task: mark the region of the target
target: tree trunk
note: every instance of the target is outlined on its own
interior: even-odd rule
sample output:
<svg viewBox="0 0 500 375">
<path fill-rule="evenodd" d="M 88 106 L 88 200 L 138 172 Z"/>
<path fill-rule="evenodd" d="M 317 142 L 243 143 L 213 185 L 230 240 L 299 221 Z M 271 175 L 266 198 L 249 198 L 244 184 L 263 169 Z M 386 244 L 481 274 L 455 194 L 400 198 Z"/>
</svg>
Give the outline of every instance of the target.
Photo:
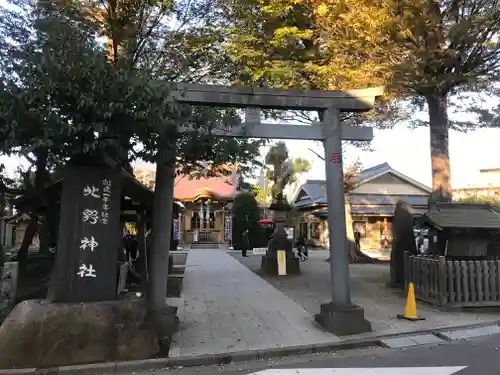
<svg viewBox="0 0 500 375">
<path fill-rule="evenodd" d="M 354 235 L 354 231 L 352 218 L 349 198 L 346 194 L 345 199 L 345 207 L 346 229 L 346 234 L 348 250 L 349 260 L 350 263 L 373 262 L 372 258 L 363 253 L 357 248 Z"/>
<path fill-rule="evenodd" d="M 38 229 L 38 216 L 36 210 L 30 213 L 30 219 L 17 257 L 19 270 L 19 277 L 21 280 L 27 267 L 27 261 L 29 248 Z M 47 163 L 48 151 L 45 149 L 39 149 L 34 152 L 36 159 L 36 167 L 34 191 L 37 198 L 43 201 L 43 196 L 45 184 L 47 180 Z"/>
<path fill-rule="evenodd" d="M 353 223 L 351 213 L 349 197 L 345 194 L 345 209 L 346 231 L 346 235 L 348 251 L 349 261 L 351 263 L 373 263 L 374 261 L 372 258 L 360 251 L 357 247 L 355 242 L 354 233 Z M 330 258 L 328 256 L 327 260 L 328 262 Z"/>
<path fill-rule="evenodd" d="M 443 93 L 436 93 L 426 96 L 429 109 L 430 141 L 432 173 L 432 189 L 431 202 L 449 202 L 452 198 L 450 162 L 449 155 L 449 134 L 447 108 L 448 102 L 448 95 Z"/>
<path fill-rule="evenodd" d="M 57 235 L 59 220 L 58 216 L 57 206 L 50 205 L 46 205 L 44 213 L 42 218 L 42 222 L 39 233 L 40 239 L 40 254 L 50 254 L 50 248 L 57 244 Z"/>
</svg>

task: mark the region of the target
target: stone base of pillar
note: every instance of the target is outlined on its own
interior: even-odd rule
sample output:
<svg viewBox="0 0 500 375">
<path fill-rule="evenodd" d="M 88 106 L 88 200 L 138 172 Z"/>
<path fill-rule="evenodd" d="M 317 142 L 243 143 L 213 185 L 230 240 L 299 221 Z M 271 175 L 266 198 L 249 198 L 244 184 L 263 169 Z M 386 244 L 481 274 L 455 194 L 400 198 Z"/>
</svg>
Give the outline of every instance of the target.
<svg viewBox="0 0 500 375">
<path fill-rule="evenodd" d="M 272 255 L 266 255 L 262 257 L 261 264 L 261 270 L 264 274 L 274 276 L 278 276 L 278 263 L 276 253 Z M 300 262 L 298 258 L 296 258 L 293 252 L 287 252 L 286 257 L 286 271 L 287 275 L 301 275 L 300 268 Z"/>
<path fill-rule="evenodd" d="M 154 323 L 156 333 L 158 338 L 158 342 L 161 355 L 168 355 L 169 345 L 170 339 L 173 333 L 176 332 L 179 324 L 179 320 L 177 316 L 177 307 L 165 305 L 163 308 L 159 309 L 149 310 Z"/>
<path fill-rule="evenodd" d="M 359 334 L 372 331 L 371 323 L 364 318 L 364 309 L 354 304 L 342 305 L 331 302 L 323 305 L 322 303 L 320 313 L 315 316 L 315 320 L 328 331 L 340 336 Z"/>
<path fill-rule="evenodd" d="M 80 303 L 54 303 L 44 300 L 28 300 L 18 303 L 0 327 L 0 369 L 27 368 L 48 368 L 93 363 L 149 359 L 161 353 L 159 343 L 161 339 L 152 321 L 152 317 L 144 302 L 139 300 L 126 300 Z"/>
</svg>

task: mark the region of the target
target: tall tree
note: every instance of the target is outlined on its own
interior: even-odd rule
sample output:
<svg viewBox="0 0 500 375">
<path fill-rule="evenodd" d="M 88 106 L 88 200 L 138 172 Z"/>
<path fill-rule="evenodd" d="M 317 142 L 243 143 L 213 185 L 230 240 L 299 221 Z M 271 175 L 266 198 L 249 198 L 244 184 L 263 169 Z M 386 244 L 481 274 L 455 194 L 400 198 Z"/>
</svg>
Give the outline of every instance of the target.
<svg viewBox="0 0 500 375">
<path fill-rule="evenodd" d="M 451 186 L 448 139 L 449 129 L 464 131 L 498 124 L 498 108 L 488 108 L 483 99 L 487 96 L 498 96 L 500 54 L 498 38 L 500 11 L 496 0 L 392 0 L 388 1 L 348 0 L 257 0 L 248 2 L 233 2 L 231 6 L 221 6 L 233 19 L 229 33 L 228 53 L 247 71 L 246 77 L 254 80 L 263 77 L 268 84 L 329 89 L 340 89 L 379 85 L 387 86 L 386 98 L 372 114 L 380 117 L 377 121 L 397 120 L 406 117 L 415 126 L 429 126 L 434 200 L 451 200 Z M 430 120 L 421 122 L 407 115 L 426 106 Z M 448 119 L 448 107 L 459 113 L 454 119 Z M 368 118 L 356 118 L 364 121 Z"/>
<path fill-rule="evenodd" d="M 35 192 L 41 201 L 45 200 L 43 192 L 48 178 L 49 163 L 55 160 L 62 162 L 75 158 L 96 159 L 107 153 L 125 165 L 133 158 L 141 157 L 148 161 L 158 161 L 157 154 L 166 152 L 172 171 L 177 163 L 183 172 L 199 168 L 202 160 L 209 160 L 216 165 L 237 161 L 247 169 L 259 153 L 260 141 L 227 140 L 210 136 L 212 127 L 241 122 L 238 114 L 233 109 L 203 108 L 181 105 L 175 101 L 168 85 L 163 84 L 146 69 L 139 66 L 133 69 L 119 64 L 109 64 L 106 51 L 95 36 L 100 32 L 97 25 L 71 7 L 60 7 L 50 1 L 33 4 L 28 1 L 18 0 L 11 2 L 19 8 L 0 8 L 0 153 L 34 153 L 36 161 Z M 36 210 L 31 213 L 31 220 L 19 255 L 21 271 L 25 268 L 28 248 L 36 229 L 37 214 Z M 187 133 L 178 133 L 178 125 L 192 129 Z"/>
<path fill-rule="evenodd" d="M 249 231 L 248 236 L 251 247 L 260 247 L 262 241 L 263 229 L 258 222 L 260 219 L 260 210 L 254 194 L 251 192 L 241 192 L 235 196 L 232 211 L 232 244 L 235 249 L 241 249 L 242 243 L 242 235 L 245 230 Z"/>
<path fill-rule="evenodd" d="M 228 57 L 220 52 L 223 36 L 219 28 L 215 27 L 219 17 L 217 9 L 210 0 L 193 1 L 187 0 L 127 0 L 123 1 L 109 0 L 104 1 L 88 0 L 81 1 L 67 0 L 59 0 L 58 7 L 69 8 L 79 16 L 91 22 L 97 30 L 99 36 L 105 37 L 108 41 L 108 53 L 114 66 L 121 71 L 132 71 L 139 70 L 152 79 L 171 82 L 179 82 L 212 83 L 225 77 Z M 202 124 L 207 118 L 212 118 L 216 122 L 234 123 L 239 122 L 239 117 L 234 110 L 217 108 L 184 106 L 182 116 L 191 118 L 192 132 L 181 134 L 175 134 L 175 150 L 178 156 L 176 169 L 179 173 L 188 174 L 194 170 L 200 171 L 203 167 L 201 161 L 206 160 L 211 163 L 210 174 L 227 173 L 226 168 L 222 164 L 226 162 L 238 162 L 243 172 L 248 172 L 255 157 L 264 141 L 214 137 L 207 133 L 215 122 Z M 125 138 L 118 141 L 123 145 L 125 154 L 128 152 L 128 145 L 134 145 L 135 157 L 139 156 L 149 161 L 153 161 L 148 147 L 142 147 L 141 140 Z M 149 139 L 145 142 L 156 142 L 156 139 Z"/>
<path fill-rule="evenodd" d="M 311 168 L 310 162 L 306 159 L 300 157 L 293 159 L 289 157 L 288 150 L 284 142 L 278 142 L 270 147 L 265 157 L 265 163 L 268 167 L 265 177 L 266 181 L 266 185 L 270 185 L 272 189 L 265 189 L 269 192 L 274 191 L 279 178 L 286 168 L 291 168 L 287 176 L 282 182 L 283 188 L 298 181 L 298 177 L 300 174 L 308 172 Z M 273 194 L 273 199 L 278 198 Z"/>
</svg>

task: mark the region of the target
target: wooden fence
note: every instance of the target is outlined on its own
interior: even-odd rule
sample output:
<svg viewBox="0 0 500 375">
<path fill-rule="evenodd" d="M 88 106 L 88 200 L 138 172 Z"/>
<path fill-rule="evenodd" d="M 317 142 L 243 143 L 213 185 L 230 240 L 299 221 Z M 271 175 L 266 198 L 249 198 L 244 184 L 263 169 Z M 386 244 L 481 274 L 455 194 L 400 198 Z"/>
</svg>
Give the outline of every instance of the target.
<svg viewBox="0 0 500 375">
<path fill-rule="evenodd" d="M 447 259 L 443 256 L 431 256 L 411 255 L 405 252 L 405 272 L 406 286 L 411 281 L 414 285 L 416 298 L 434 305 L 450 307 L 471 307 L 500 306 L 500 259 L 479 260 L 473 261 Z"/>
</svg>

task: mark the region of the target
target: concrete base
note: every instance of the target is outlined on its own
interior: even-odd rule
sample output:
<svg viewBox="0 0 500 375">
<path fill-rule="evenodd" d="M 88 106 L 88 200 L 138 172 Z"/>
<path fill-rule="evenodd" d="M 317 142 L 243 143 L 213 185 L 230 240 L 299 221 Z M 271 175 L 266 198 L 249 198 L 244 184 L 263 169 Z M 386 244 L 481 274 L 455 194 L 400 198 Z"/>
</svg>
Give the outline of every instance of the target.
<svg viewBox="0 0 500 375">
<path fill-rule="evenodd" d="M 182 288 L 184 277 L 184 275 L 176 274 L 169 274 L 167 280 L 167 297 L 180 297 L 181 295 Z"/>
<path fill-rule="evenodd" d="M 52 303 L 45 300 L 28 300 L 20 303 L 13 309 L 0 328 L 0 369 L 25 368 L 41 368 L 99 362 L 147 359 L 159 353 L 158 337 L 151 321 L 151 316 L 145 304 L 140 301 L 123 300 L 88 303 Z"/>
<path fill-rule="evenodd" d="M 261 264 L 261 271 L 267 275 L 278 276 L 278 262 L 275 254 L 273 255 L 267 255 L 262 257 Z M 293 253 L 291 255 L 287 254 L 286 259 L 286 269 L 287 275 L 301 275 L 300 268 L 300 263 L 299 259 L 295 257 Z"/>
<path fill-rule="evenodd" d="M 371 324 L 364 316 L 364 309 L 354 304 L 344 305 L 338 305 L 331 302 L 326 304 L 322 304 L 320 314 L 315 315 L 315 320 L 327 330 L 340 336 L 359 334 L 372 331 Z"/>
<path fill-rule="evenodd" d="M 173 333 L 177 331 L 179 324 L 179 319 L 177 315 L 178 306 L 170 306 L 166 305 L 165 307 L 161 309 L 153 310 L 150 312 L 153 319 L 160 349 L 160 355 L 167 356 L 169 352 L 170 342 Z"/>
</svg>

